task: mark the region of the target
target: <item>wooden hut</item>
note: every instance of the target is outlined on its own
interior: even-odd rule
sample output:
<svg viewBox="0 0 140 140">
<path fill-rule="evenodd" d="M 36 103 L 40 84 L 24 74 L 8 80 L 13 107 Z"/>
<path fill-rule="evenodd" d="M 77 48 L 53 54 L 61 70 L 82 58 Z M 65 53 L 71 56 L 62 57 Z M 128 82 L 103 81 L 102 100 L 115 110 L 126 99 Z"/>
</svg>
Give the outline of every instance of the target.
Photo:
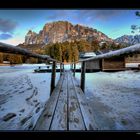
<svg viewBox="0 0 140 140">
<path fill-rule="evenodd" d="M 110 58 L 102 59 L 102 70 L 105 71 L 114 71 L 125 70 L 125 57 L 112 57 L 114 58 Z"/>
<path fill-rule="evenodd" d="M 89 60 L 91 61 L 86 61 L 86 72 L 100 71 L 101 69 L 101 60 Z M 95 54 L 97 53 L 91 52 L 87 52 L 83 54 L 82 52 L 82 55 L 79 56 L 81 56 L 80 59 L 84 59 L 89 58 L 97 55 Z"/>
<path fill-rule="evenodd" d="M 86 61 L 86 72 L 87 72 L 102 71 L 100 70 L 105 71 L 114 71 L 125 70 L 125 57 L 121 56 L 123 57 L 120 56 L 118 57 L 109 58 L 98 60 L 94 60 Z M 101 54 L 103 54 L 103 52 L 99 51 L 101 52 L 93 53 L 95 55 L 90 56 L 92 55 L 87 55 L 90 54 L 90 53 L 87 54 L 86 52 L 85 55 L 83 55 L 81 59 L 85 59 L 88 58 Z"/>
</svg>

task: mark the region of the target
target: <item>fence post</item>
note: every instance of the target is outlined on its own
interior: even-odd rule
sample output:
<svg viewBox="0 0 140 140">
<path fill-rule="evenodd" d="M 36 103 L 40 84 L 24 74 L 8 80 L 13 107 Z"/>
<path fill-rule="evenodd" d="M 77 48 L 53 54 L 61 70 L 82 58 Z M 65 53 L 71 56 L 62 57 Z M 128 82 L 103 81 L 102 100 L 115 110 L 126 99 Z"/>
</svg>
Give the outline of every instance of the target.
<svg viewBox="0 0 140 140">
<path fill-rule="evenodd" d="M 72 64 L 70 65 L 71 67 L 70 68 L 72 72 Z"/>
<path fill-rule="evenodd" d="M 51 95 L 55 87 L 55 83 L 56 73 L 56 63 L 57 62 L 53 61 L 52 68 L 51 81 L 51 88 L 50 95 Z"/>
<path fill-rule="evenodd" d="M 63 73 L 64 71 L 64 62 L 63 64 Z"/>
<path fill-rule="evenodd" d="M 73 75 L 75 78 L 75 73 L 76 65 L 74 61 L 74 66 Z"/>
<path fill-rule="evenodd" d="M 60 76 L 62 76 L 62 63 L 60 63 Z"/>
<path fill-rule="evenodd" d="M 86 66 L 86 62 L 84 61 L 82 62 L 81 73 L 81 88 L 84 93 L 85 91 L 85 78 Z"/>
</svg>

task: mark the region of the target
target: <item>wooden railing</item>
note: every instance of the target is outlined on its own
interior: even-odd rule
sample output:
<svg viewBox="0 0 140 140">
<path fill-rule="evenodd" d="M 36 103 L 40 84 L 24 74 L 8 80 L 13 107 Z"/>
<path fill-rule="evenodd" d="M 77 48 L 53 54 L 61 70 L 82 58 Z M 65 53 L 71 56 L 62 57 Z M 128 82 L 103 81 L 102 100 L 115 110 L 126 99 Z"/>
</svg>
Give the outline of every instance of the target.
<svg viewBox="0 0 140 140">
<path fill-rule="evenodd" d="M 61 77 L 63 70 L 64 72 L 64 64 L 62 62 L 58 61 L 55 59 L 54 59 L 47 55 L 42 55 L 34 53 L 26 49 L 25 49 L 11 45 L 3 43 L 0 43 L 0 52 L 6 53 L 10 53 L 15 54 L 25 55 L 29 57 L 32 57 L 42 59 L 48 61 L 52 61 L 52 68 L 51 79 L 50 90 L 50 94 L 51 96 L 53 89 L 54 91 L 55 86 L 56 72 L 56 64 L 59 63 L 60 63 L 60 75 Z M 63 69 L 62 67 L 63 64 Z"/>
<path fill-rule="evenodd" d="M 92 57 L 86 59 L 80 60 L 76 62 L 72 63 L 71 69 L 72 67 L 73 71 L 73 75 L 75 76 L 75 72 L 76 64 L 77 63 L 81 62 L 82 63 L 81 66 L 81 77 L 80 86 L 84 93 L 85 89 L 85 80 L 86 66 L 86 62 L 92 60 L 96 60 L 108 58 L 119 56 L 124 55 L 124 56 L 127 55 L 135 53 L 140 53 L 140 44 L 135 44 L 137 45 L 133 45 L 128 47 L 113 51 L 103 54 Z M 73 66 L 74 64 L 74 68 L 73 70 Z"/>
</svg>

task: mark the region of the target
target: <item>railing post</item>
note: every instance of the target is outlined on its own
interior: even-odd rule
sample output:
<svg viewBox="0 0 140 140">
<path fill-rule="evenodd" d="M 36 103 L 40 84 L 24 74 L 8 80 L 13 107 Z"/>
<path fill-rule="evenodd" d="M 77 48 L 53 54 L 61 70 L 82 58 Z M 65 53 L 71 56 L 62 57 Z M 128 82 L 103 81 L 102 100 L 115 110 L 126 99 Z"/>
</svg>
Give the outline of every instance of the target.
<svg viewBox="0 0 140 140">
<path fill-rule="evenodd" d="M 62 76 L 62 63 L 60 63 L 60 76 Z"/>
<path fill-rule="evenodd" d="M 72 63 L 70 68 L 71 70 L 72 72 Z"/>
<path fill-rule="evenodd" d="M 74 62 L 74 66 L 73 75 L 75 78 L 75 73 L 76 65 Z"/>
<path fill-rule="evenodd" d="M 85 91 L 85 78 L 86 66 L 86 62 L 84 61 L 82 62 L 81 73 L 81 88 L 84 93 Z"/>
<path fill-rule="evenodd" d="M 64 63 L 63 65 L 63 73 L 64 71 Z"/>
<path fill-rule="evenodd" d="M 55 87 L 55 83 L 56 73 L 56 63 L 57 62 L 53 61 L 52 68 L 51 81 L 51 88 L 50 95 L 51 95 Z"/>
</svg>

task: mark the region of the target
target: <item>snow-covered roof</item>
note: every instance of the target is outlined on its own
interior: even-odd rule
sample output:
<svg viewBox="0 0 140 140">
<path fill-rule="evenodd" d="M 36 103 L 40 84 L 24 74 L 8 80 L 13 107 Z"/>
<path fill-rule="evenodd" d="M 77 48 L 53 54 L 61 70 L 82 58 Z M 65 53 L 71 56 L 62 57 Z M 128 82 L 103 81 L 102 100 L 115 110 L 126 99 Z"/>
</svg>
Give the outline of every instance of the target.
<svg viewBox="0 0 140 140">
<path fill-rule="evenodd" d="M 85 57 L 92 57 L 97 55 L 93 52 L 87 52 L 82 56 Z"/>
</svg>

